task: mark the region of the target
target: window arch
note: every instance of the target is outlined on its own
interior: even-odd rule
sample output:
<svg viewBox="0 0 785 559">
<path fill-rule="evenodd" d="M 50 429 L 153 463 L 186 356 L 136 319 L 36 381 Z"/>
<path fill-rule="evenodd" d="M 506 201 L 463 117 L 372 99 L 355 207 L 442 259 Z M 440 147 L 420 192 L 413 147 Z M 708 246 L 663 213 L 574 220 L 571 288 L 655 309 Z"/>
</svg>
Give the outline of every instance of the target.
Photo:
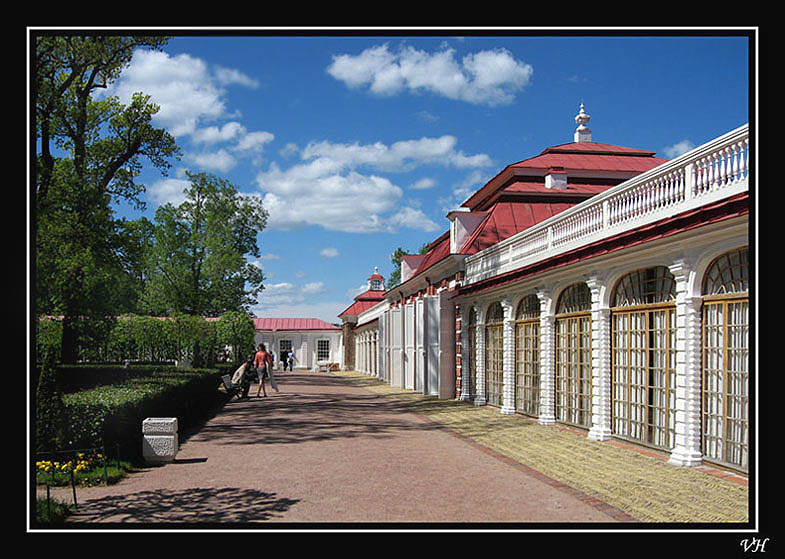
<svg viewBox="0 0 785 559">
<path fill-rule="evenodd" d="M 554 412 L 557 420 L 564 422 L 587 427 L 591 426 L 591 293 L 586 283 L 578 283 L 569 286 L 563 290 L 557 301 L 557 312 L 555 324 L 555 395 Z"/>
<path fill-rule="evenodd" d="M 618 281 L 612 294 L 612 424 L 614 434 L 665 449 L 673 448 L 675 433 L 676 341 L 675 279 L 667 267 L 658 266 L 631 272 Z"/>
<path fill-rule="evenodd" d="M 585 283 L 578 283 L 569 286 L 562 291 L 557 303 L 556 314 L 565 314 L 569 313 L 591 311 L 591 293 L 588 287 Z"/>
<path fill-rule="evenodd" d="M 675 278 L 668 268 L 663 266 L 656 267 L 633 271 L 620 279 L 614 289 L 611 306 L 616 307 L 662 303 L 675 301 Z"/>
<path fill-rule="evenodd" d="M 496 302 L 490 305 L 486 313 L 485 330 L 485 378 L 486 400 L 489 404 L 502 406 L 503 372 L 503 335 L 504 311 L 501 303 Z"/>
<path fill-rule="evenodd" d="M 539 416 L 539 393 L 540 389 L 539 356 L 539 333 L 540 301 L 536 295 L 529 295 L 521 300 L 516 309 L 515 340 L 515 406 L 517 410 L 528 415 Z"/>
<path fill-rule="evenodd" d="M 730 465 L 744 470 L 748 469 L 748 359 L 749 347 L 748 248 L 744 247 L 719 256 L 708 267 L 703 279 L 704 302 L 702 316 L 703 323 L 702 364 L 702 438 L 703 454 L 706 459 Z"/>
<path fill-rule="evenodd" d="M 746 247 L 722 255 L 714 260 L 705 273 L 703 283 L 702 295 L 718 295 L 730 293 L 748 292 L 748 248 Z"/>
</svg>

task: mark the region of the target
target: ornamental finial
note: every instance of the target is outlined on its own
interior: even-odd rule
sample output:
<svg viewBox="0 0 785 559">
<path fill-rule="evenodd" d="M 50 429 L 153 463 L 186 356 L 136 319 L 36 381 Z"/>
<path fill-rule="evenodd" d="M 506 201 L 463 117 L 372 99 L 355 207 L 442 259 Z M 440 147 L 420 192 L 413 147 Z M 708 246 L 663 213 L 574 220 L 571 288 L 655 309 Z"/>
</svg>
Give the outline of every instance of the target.
<svg viewBox="0 0 785 559">
<path fill-rule="evenodd" d="M 579 124 L 574 133 L 574 140 L 576 143 L 585 142 L 591 142 L 592 140 L 591 130 L 586 125 L 592 117 L 585 113 L 583 101 L 582 103 L 581 101 L 579 113 L 575 117 L 575 122 Z"/>
</svg>

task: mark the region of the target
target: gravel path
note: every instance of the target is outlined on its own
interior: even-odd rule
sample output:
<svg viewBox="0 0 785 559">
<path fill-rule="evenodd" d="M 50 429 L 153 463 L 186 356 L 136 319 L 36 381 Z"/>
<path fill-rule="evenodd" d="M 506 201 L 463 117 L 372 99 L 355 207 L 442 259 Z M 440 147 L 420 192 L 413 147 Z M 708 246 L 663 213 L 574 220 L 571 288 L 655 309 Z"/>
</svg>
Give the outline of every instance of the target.
<svg viewBox="0 0 785 559">
<path fill-rule="evenodd" d="M 512 527 L 534 523 L 610 523 L 625 519 L 617 510 L 555 483 L 459 436 L 382 395 L 337 375 L 296 371 L 277 375 L 280 392 L 269 391 L 267 398 L 232 399 L 195 433 L 184 437 L 174 463 L 147 468 L 110 487 L 78 488 L 78 512 L 68 523 L 89 527 L 94 525 L 140 523 L 153 527 L 282 527 L 327 528 L 397 527 L 423 523 L 445 523 L 453 526 L 486 523 Z"/>
</svg>

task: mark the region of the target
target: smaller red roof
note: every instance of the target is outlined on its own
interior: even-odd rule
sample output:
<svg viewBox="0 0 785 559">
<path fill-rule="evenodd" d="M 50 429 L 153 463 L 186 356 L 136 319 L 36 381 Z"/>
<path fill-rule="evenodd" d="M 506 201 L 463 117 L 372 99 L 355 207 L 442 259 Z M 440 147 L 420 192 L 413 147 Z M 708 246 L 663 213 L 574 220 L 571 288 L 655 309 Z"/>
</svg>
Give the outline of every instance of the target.
<svg viewBox="0 0 785 559">
<path fill-rule="evenodd" d="M 339 327 L 316 318 L 253 318 L 255 329 L 259 331 L 305 330 L 340 330 Z"/>
</svg>

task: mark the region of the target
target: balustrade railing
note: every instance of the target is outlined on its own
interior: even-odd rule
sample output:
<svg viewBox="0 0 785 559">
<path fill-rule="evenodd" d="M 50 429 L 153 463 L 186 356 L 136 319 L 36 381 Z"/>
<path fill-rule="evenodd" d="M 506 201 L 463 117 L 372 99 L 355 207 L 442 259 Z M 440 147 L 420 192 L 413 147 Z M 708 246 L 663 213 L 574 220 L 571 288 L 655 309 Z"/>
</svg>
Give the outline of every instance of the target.
<svg viewBox="0 0 785 559">
<path fill-rule="evenodd" d="M 474 282 L 598 240 L 731 196 L 748 189 L 749 159 L 749 132 L 747 124 L 681 156 L 637 176 L 466 259 L 466 284 Z"/>
</svg>

